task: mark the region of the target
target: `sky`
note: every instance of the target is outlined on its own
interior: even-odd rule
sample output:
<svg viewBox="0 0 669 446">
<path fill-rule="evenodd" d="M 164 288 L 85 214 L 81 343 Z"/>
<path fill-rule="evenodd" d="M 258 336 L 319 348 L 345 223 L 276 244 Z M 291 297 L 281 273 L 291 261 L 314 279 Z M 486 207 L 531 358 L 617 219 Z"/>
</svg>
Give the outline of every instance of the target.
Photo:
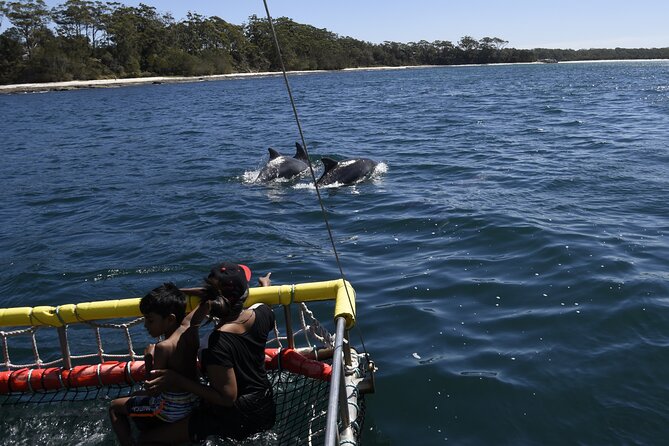
<svg viewBox="0 0 669 446">
<path fill-rule="evenodd" d="M 456 43 L 464 36 L 470 36 L 478 40 L 484 37 L 497 37 L 509 42 L 508 47 L 519 48 L 567 48 L 576 49 L 599 48 L 638 48 L 669 47 L 669 0 L 552 0 L 472 0 L 468 1 L 424 0 L 267 0 L 271 15 L 275 18 L 285 16 L 297 22 L 327 29 L 339 35 L 375 43 L 387 41 L 408 42 L 444 40 Z M 143 0 L 145 4 L 155 7 L 160 12 L 169 12 L 177 20 L 184 19 L 189 10 L 205 16 L 217 16 L 233 24 L 243 24 L 252 13 L 265 18 L 264 0 Z M 140 1 L 118 0 L 129 7 L 138 5 Z M 66 1 L 46 0 L 50 7 Z"/>
</svg>

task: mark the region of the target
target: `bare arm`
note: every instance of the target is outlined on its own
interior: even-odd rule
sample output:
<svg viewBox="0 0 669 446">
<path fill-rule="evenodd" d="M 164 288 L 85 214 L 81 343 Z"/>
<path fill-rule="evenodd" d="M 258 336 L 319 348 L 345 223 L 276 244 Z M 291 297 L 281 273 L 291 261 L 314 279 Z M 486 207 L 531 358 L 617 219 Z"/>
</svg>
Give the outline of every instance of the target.
<svg viewBox="0 0 669 446">
<path fill-rule="evenodd" d="M 209 313 L 210 309 L 211 301 L 201 301 L 196 308 L 187 315 L 183 320 L 180 328 L 198 327 Z"/>
<path fill-rule="evenodd" d="M 149 356 L 152 357 L 151 363 L 150 365 L 151 369 L 160 369 L 167 368 L 168 364 L 168 360 L 170 352 L 170 350 L 164 342 L 162 343 L 155 344 Z M 146 362 L 146 355 L 145 360 Z"/>
<path fill-rule="evenodd" d="M 188 295 L 196 296 L 201 297 L 204 295 L 205 288 L 201 287 L 198 287 L 194 288 L 180 288 L 180 291 L 185 294 Z"/>
<path fill-rule="evenodd" d="M 176 344 L 183 333 L 191 327 L 197 329 L 204 319 L 208 314 L 210 310 L 210 301 L 201 301 L 195 309 L 185 316 L 180 325 L 170 336 L 166 341 L 173 344 Z M 155 369 L 162 368 L 155 365 Z"/>
<path fill-rule="evenodd" d="M 205 287 L 195 287 L 193 288 L 180 288 L 180 291 L 187 295 L 190 295 L 200 297 L 204 295 L 205 291 Z M 259 286 L 264 287 L 271 285 L 271 279 L 270 281 L 271 271 L 264 276 L 259 277 L 258 282 Z"/>
<path fill-rule="evenodd" d="M 271 272 L 270 272 L 265 275 L 266 276 L 259 277 L 258 282 L 260 287 L 266 287 L 271 285 L 271 279 L 270 281 Z"/>
</svg>

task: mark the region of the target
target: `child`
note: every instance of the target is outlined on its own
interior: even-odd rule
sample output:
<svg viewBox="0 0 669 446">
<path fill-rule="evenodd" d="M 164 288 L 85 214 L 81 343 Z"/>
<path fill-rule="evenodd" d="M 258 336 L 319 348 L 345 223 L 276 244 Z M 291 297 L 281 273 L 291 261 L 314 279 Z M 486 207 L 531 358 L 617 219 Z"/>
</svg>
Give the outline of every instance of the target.
<svg viewBox="0 0 669 446">
<path fill-rule="evenodd" d="M 186 317 L 186 297 L 173 283 L 166 283 L 154 289 L 140 300 L 140 310 L 145 318 L 144 326 L 153 338 L 163 336 L 165 340 L 148 346 L 145 355 L 145 362 L 147 377 L 150 369 L 171 369 L 194 380 L 198 380 L 198 375 L 196 358 L 199 345 L 198 327 L 210 309 L 207 303 L 200 305 Z M 166 391 L 156 396 L 150 396 L 144 392 L 138 392 L 129 397 L 113 399 L 110 408 L 110 416 L 113 428 L 119 441 L 123 446 L 134 445 L 129 418 L 134 419 L 140 429 L 155 427 L 160 423 L 172 423 L 180 420 L 189 415 L 192 409 L 197 406 L 199 399 L 189 392 L 172 392 Z"/>
</svg>

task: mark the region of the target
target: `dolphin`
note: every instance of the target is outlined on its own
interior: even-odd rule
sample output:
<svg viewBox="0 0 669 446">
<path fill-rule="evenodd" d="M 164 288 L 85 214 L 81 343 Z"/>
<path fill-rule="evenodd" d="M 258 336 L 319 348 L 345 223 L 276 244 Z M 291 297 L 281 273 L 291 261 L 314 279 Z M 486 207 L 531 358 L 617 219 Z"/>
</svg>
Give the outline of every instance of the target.
<svg viewBox="0 0 669 446">
<path fill-rule="evenodd" d="M 268 148 L 269 154 L 269 160 L 266 165 L 262 168 L 255 182 L 268 182 L 278 178 L 289 179 L 305 171 L 308 167 L 308 159 L 306 151 L 300 144 L 296 142 L 296 153 L 294 157 L 282 156 L 279 152 L 272 148 Z"/>
<path fill-rule="evenodd" d="M 320 160 L 324 163 L 324 172 L 317 182 L 318 186 L 338 183 L 344 185 L 350 185 L 362 181 L 372 174 L 379 162 L 370 159 L 362 158 L 346 159 L 341 161 L 337 161 L 331 158 L 324 157 Z"/>
</svg>

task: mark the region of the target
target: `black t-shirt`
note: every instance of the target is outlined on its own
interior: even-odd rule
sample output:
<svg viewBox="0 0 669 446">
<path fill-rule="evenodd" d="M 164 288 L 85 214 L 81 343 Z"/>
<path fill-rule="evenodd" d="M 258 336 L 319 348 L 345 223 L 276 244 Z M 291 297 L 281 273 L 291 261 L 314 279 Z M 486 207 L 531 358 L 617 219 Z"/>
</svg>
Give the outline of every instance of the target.
<svg viewBox="0 0 669 446">
<path fill-rule="evenodd" d="M 255 320 L 251 328 L 246 332 L 242 334 L 223 332 L 216 330 L 210 334 L 207 348 L 202 351 L 202 364 L 205 375 L 207 366 L 216 365 L 233 368 L 236 376 L 238 397 L 248 394 L 268 390 L 270 386 L 264 366 L 265 348 L 269 331 L 274 327 L 275 317 L 271 308 L 264 304 L 252 309 L 255 313 Z"/>
</svg>

